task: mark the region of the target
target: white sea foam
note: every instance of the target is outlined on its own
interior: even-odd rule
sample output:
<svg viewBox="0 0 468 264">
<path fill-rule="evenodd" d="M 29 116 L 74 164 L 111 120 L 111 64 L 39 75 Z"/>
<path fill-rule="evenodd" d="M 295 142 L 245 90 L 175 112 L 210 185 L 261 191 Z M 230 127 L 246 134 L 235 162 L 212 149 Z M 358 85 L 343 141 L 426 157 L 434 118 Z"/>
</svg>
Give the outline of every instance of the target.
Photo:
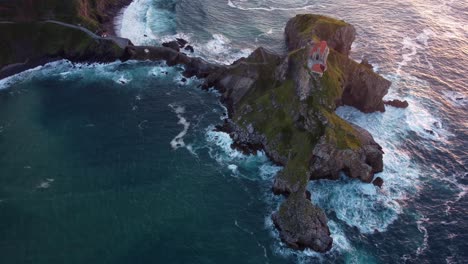
<svg viewBox="0 0 468 264">
<path fill-rule="evenodd" d="M 0 90 L 8 88 L 14 84 L 21 82 L 28 79 L 31 75 L 33 73 L 42 69 L 43 67 L 44 66 L 39 66 L 32 69 L 30 69 L 14 75 L 0 80 Z"/>
<path fill-rule="evenodd" d="M 181 38 L 187 40 L 195 49 L 195 56 L 200 56 L 209 61 L 224 64 L 229 64 L 243 57 L 251 55 L 252 49 L 246 48 L 238 48 L 233 46 L 228 38 L 221 34 L 213 34 L 212 39 L 206 42 L 194 39 L 192 34 L 188 34 L 183 32 L 174 32 L 175 27 L 174 14 L 167 10 L 155 8 L 152 4 L 151 0 L 138 0 L 131 3 L 123 13 L 121 21 L 121 28 L 118 32 L 118 35 L 129 39 L 136 45 L 155 45 Z M 273 29 L 271 29 L 265 34 L 271 34 Z"/>
<path fill-rule="evenodd" d="M 417 221 L 417 227 L 420 232 L 423 233 L 423 240 L 422 244 L 418 247 L 416 253 L 418 256 L 422 254 L 428 247 L 429 234 L 427 230 L 424 226 L 423 224 L 426 222 L 430 221 L 429 220 L 428 218 L 421 218 L 421 219 Z"/>
<path fill-rule="evenodd" d="M 41 189 L 48 189 L 55 180 L 51 178 L 47 178 L 47 179 L 41 182 L 36 188 Z"/>
<path fill-rule="evenodd" d="M 238 169 L 238 166 L 234 164 L 229 164 L 228 167 L 228 169 L 232 171 L 234 173 L 236 173 Z"/>
<path fill-rule="evenodd" d="M 122 75 L 116 80 L 114 81 L 119 84 L 124 85 L 128 84 L 131 80 L 131 78 L 127 76 L 123 75 Z"/>
<path fill-rule="evenodd" d="M 467 105 L 468 101 L 466 94 L 460 93 L 461 92 L 447 91 L 443 91 L 444 94 L 450 103 L 454 106 L 458 107 Z"/>
<path fill-rule="evenodd" d="M 408 36 L 404 38 L 402 42 L 403 46 L 402 49 L 403 53 L 402 55 L 402 59 L 397 65 L 396 75 L 402 75 L 402 68 L 408 66 L 410 62 L 412 62 L 415 57 L 419 51 L 423 51 L 427 49 L 429 44 L 428 43 L 429 39 L 435 34 L 430 28 L 425 29 L 419 34 L 415 37 Z M 425 57 L 429 67 L 433 67 L 431 63 L 427 61 L 427 57 Z"/>
<path fill-rule="evenodd" d="M 183 115 L 185 112 L 185 108 L 181 106 L 174 104 L 169 104 L 169 108 L 170 106 L 179 119 L 178 124 L 182 125 L 183 129 L 170 143 L 173 149 L 177 149 L 186 146 L 184 140 L 184 138 L 187 133 L 190 126 L 190 124 L 187 120 Z"/>
<path fill-rule="evenodd" d="M 372 233 L 376 230 L 383 231 L 395 220 L 402 211 L 402 206 L 399 202 L 417 191 L 418 181 L 420 173 L 418 168 L 398 144 L 399 140 L 407 137 L 408 131 L 404 116 L 404 110 L 389 108 L 386 113 L 364 114 L 351 107 L 341 107 L 336 111 L 340 116 L 365 128 L 373 134 L 377 142 L 382 145 L 385 153 L 384 158 L 384 172 L 377 175 L 385 180 L 382 191 L 373 185 L 362 183 L 356 180 L 344 179 L 340 181 L 326 181 L 312 182 L 309 187 L 313 194 L 314 202 L 326 210 L 333 210 L 336 214 L 337 218 L 349 225 L 357 227 L 363 233 Z"/>
<path fill-rule="evenodd" d="M 147 15 L 150 9 L 151 4 L 151 0 L 135 0 L 125 9 L 122 15 L 120 26 L 120 30 L 116 30 L 117 35 L 130 39 L 134 44 L 139 45 L 150 44 L 151 40 L 155 38 L 152 32 L 148 26 L 147 28 Z"/>
<path fill-rule="evenodd" d="M 231 43 L 231 40 L 225 36 L 221 34 L 214 34 L 211 40 L 204 44 L 198 45 L 195 44 L 195 55 L 200 56 L 204 58 L 209 61 L 218 63 L 223 64 L 230 64 L 239 59 L 244 57 L 248 57 L 252 52 L 252 50 L 248 48 L 239 49 L 234 47 Z"/>
<path fill-rule="evenodd" d="M 229 135 L 229 134 L 223 132 L 215 131 L 213 126 L 210 126 L 207 130 L 206 137 L 207 141 L 217 146 L 220 149 L 212 150 L 210 151 L 210 155 L 216 160 L 221 163 L 229 162 L 235 159 L 241 159 L 246 157 L 242 153 L 232 148 L 231 147 L 233 141 Z"/>
<path fill-rule="evenodd" d="M 210 156 L 214 159 L 221 165 L 226 167 L 231 170 L 236 166 L 236 175 L 251 180 L 258 180 L 271 181 L 273 177 L 282 167 L 271 164 L 264 152 L 260 151 L 255 155 L 246 155 L 231 147 L 233 141 L 229 134 L 223 132 L 215 131 L 213 126 L 211 126 L 206 129 L 206 140 L 208 144 L 209 152 Z M 248 173 L 241 173 L 246 171 Z"/>
<path fill-rule="evenodd" d="M 249 10 L 254 10 L 267 11 L 269 12 L 278 10 L 281 11 L 295 11 L 308 10 L 316 6 L 314 5 L 309 5 L 294 7 L 246 7 L 242 6 L 239 4 L 234 4 L 233 1 L 229 0 L 228 1 L 227 5 L 232 8 L 236 8 L 237 9 L 246 11 Z M 246 2 L 241 0 L 240 0 L 240 2 Z"/>
</svg>

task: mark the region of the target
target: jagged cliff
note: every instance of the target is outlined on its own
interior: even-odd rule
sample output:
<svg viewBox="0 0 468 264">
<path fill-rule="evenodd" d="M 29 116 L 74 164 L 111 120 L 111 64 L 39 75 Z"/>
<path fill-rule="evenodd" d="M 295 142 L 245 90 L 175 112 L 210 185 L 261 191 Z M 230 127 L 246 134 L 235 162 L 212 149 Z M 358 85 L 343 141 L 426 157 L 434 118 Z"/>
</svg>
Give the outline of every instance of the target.
<svg viewBox="0 0 468 264">
<path fill-rule="evenodd" d="M 204 88 L 215 87 L 222 95 L 222 100 L 228 108 L 230 117 L 223 126 L 224 130 L 230 133 L 235 142 L 234 146 L 245 151 L 264 150 L 273 161 L 285 167 L 277 176 L 272 189 L 277 194 L 285 195 L 286 199 L 272 218 L 284 242 L 291 247 L 299 249 L 309 248 L 323 253 L 331 248 L 332 241 L 324 212 L 310 201 L 310 195 L 306 189 L 309 180 L 324 179 L 337 179 L 341 170 L 351 177 L 370 183 L 376 173 L 383 169 L 381 148 L 367 131 L 340 118 L 334 112 L 338 105 L 351 105 L 365 112 L 384 111 L 383 98 L 391 83 L 378 75 L 365 63 L 357 63 L 348 57 L 355 34 L 354 27 L 342 21 L 318 15 L 299 15 L 288 22 L 285 32 L 288 50 L 287 54 L 274 54 L 263 48 L 256 49 L 248 58 L 241 59 L 229 66 L 214 65 L 199 58 L 192 58 L 168 47 L 145 47 L 133 46 L 128 40 L 116 38 L 102 38 L 83 28 L 58 22 L 1 22 L 0 78 L 51 60 L 66 58 L 73 61 L 151 60 L 164 60 L 170 65 L 185 64 L 185 75 L 205 78 Z M 310 40 L 326 40 L 331 48 L 328 60 L 328 69 L 321 78 L 311 74 L 307 67 L 307 62 Z M 74 5 L 88 3 L 109 3 L 113 1 L 73 0 Z M 80 7 L 67 15 L 76 17 L 76 10 L 87 10 Z M 0 16 L 6 7 L 0 6 Z M 59 19 L 62 15 L 54 14 L 53 18 Z M 33 1 L 24 1 L 31 5 Z"/>
</svg>

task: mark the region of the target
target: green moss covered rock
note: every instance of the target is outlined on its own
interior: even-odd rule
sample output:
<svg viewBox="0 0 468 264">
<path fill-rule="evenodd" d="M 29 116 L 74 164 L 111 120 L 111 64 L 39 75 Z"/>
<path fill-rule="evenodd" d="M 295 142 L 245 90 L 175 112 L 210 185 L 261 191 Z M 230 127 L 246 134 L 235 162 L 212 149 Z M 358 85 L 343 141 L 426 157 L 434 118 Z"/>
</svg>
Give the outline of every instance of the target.
<svg viewBox="0 0 468 264">
<path fill-rule="evenodd" d="M 113 61 L 122 57 L 125 52 L 125 48 L 121 47 L 114 40 L 110 39 L 101 38 L 90 32 L 74 26 L 50 22 L 0 22 L 0 53 L 0 69 L 10 67 L 25 65 L 31 65 L 37 62 L 64 58 L 73 61 L 98 61 L 100 62 Z"/>
</svg>

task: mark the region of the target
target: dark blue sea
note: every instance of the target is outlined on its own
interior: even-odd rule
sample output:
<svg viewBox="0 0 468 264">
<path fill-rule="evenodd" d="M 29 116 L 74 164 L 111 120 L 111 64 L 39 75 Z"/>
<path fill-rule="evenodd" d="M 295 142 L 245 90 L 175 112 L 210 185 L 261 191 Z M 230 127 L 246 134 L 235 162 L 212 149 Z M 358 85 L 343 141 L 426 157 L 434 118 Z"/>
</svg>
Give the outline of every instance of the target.
<svg viewBox="0 0 468 264">
<path fill-rule="evenodd" d="M 356 26 L 358 34 L 351 55 L 357 62 L 366 57 L 378 72 L 393 82 L 386 99 L 405 99 L 411 104 L 406 110 L 388 107 L 385 113 L 364 114 L 351 107 L 341 107 L 336 111 L 340 116 L 369 130 L 384 150 L 384 172 L 378 175 L 385 181 L 382 189 L 343 177 L 338 181 L 310 182 L 311 199 L 326 211 L 334 242 L 332 250 L 326 254 L 292 251 L 282 244 L 269 217 L 283 199 L 270 194 L 274 175 L 282 168 L 273 165 L 263 153 L 249 157 L 229 148 L 232 141 L 227 134 L 214 131 L 214 127 L 222 122 L 227 113 L 215 91 L 200 90 L 201 79 L 183 80 L 182 69 L 155 62 L 117 62 L 109 64 L 72 64 L 66 61 L 55 62 L 0 81 L 0 264 L 27 263 L 312 263 L 468 263 L 468 171 L 468 78 L 468 4 L 462 1 L 396 1 L 220 0 L 135 0 L 116 20 L 116 31 L 136 44 L 157 44 L 178 37 L 186 38 L 194 46 L 196 55 L 213 62 L 228 64 L 262 46 L 279 53 L 285 51 L 283 29 L 288 19 L 299 13 L 320 13 L 343 19 Z"/>
</svg>

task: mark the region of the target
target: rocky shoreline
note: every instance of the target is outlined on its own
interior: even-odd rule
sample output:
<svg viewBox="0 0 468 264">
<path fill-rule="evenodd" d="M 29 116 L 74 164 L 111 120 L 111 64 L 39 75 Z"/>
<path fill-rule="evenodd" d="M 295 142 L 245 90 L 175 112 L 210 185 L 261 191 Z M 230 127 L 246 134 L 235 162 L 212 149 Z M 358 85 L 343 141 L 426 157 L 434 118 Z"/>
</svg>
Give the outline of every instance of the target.
<svg viewBox="0 0 468 264">
<path fill-rule="evenodd" d="M 228 109 L 229 118 L 219 129 L 230 134 L 234 141 L 233 146 L 247 153 L 263 150 L 275 163 L 285 166 L 275 179 L 272 189 L 275 194 L 284 195 L 286 199 L 272 216 L 273 221 L 280 233 L 281 239 L 289 246 L 296 249 L 309 248 L 319 252 L 327 252 L 333 243 L 324 212 L 310 201 L 311 194 L 306 189 L 309 180 L 328 179 L 337 180 L 341 171 L 348 176 L 368 183 L 372 182 L 375 173 L 383 171 L 383 151 L 367 131 L 338 117 L 334 112 L 339 105 L 353 106 L 364 112 L 385 111 L 384 97 L 390 86 L 390 82 L 374 72 L 367 62 L 357 63 L 348 57 L 356 32 L 353 26 L 345 22 L 324 16 L 308 14 L 295 16 L 286 25 L 285 33 L 288 50 L 286 54 L 274 54 L 263 48 L 256 49 L 249 57 L 241 59 L 228 66 L 209 63 L 200 58 L 193 58 L 171 47 L 134 46 L 129 40 L 115 37 L 100 37 L 82 27 L 55 21 L 11 22 L 0 23 L 0 30 L 5 33 L 0 38 L 7 48 L 0 52 L 0 79 L 33 66 L 59 59 L 67 59 L 73 62 L 106 62 L 118 60 L 165 61 L 169 65 L 185 65 L 185 77 L 196 77 L 204 79 L 203 89 L 213 87 L 221 93 L 221 100 Z M 312 75 L 306 66 L 311 40 L 326 40 L 330 45 L 329 68 L 322 78 Z M 130 1 L 117 1 L 122 7 Z M 375 184 L 381 187 L 383 183 L 380 178 Z M 109 10 L 115 16 L 120 9 Z M 396 101 L 388 104 L 397 105 Z"/>
</svg>

